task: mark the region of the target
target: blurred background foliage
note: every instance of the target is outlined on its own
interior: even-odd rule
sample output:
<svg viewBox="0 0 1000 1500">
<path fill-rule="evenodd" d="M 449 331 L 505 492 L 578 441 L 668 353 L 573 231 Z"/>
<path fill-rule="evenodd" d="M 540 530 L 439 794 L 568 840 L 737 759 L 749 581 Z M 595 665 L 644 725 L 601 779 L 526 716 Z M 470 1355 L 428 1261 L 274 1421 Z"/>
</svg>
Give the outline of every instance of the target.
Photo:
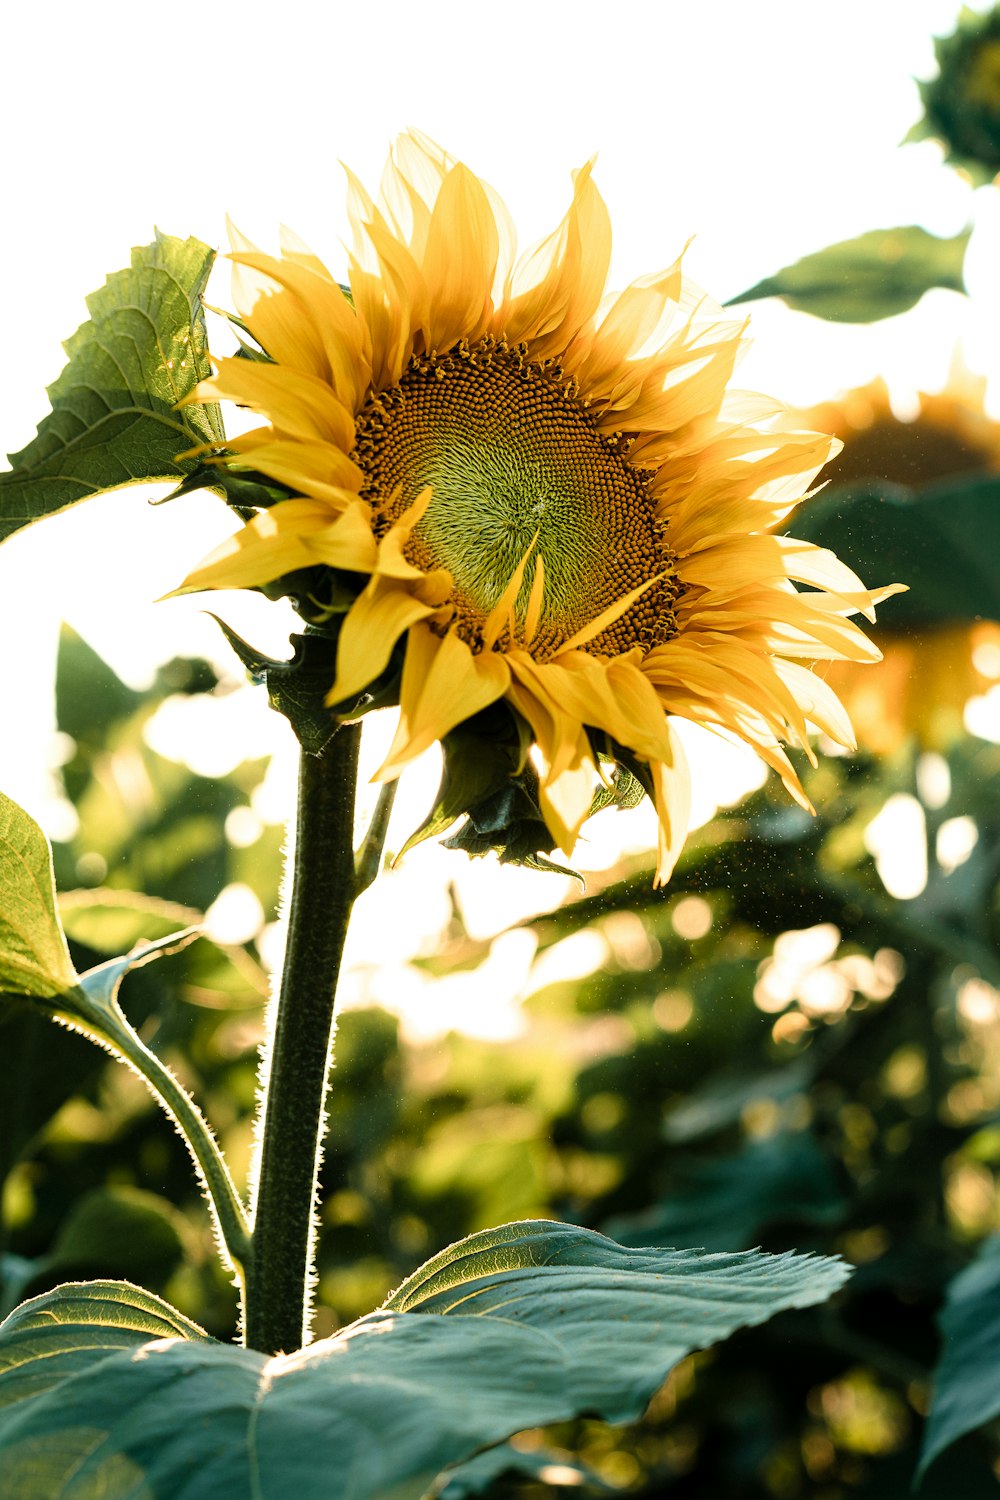
<svg viewBox="0 0 1000 1500">
<path fill-rule="evenodd" d="M 536 1214 L 570 1220 L 632 1243 L 841 1253 L 857 1270 L 832 1304 L 785 1315 L 680 1364 L 633 1428 L 584 1421 L 520 1438 L 466 1466 L 444 1486 L 445 1500 L 476 1494 L 540 1496 L 569 1488 L 706 1500 L 901 1500 L 910 1493 L 942 1346 L 939 1319 L 950 1287 L 979 1292 L 972 1323 L 999 1325 L 1000 1163 L 1000 685 L 1000 427 L 984 413 L 982 383 L 957 366 L 948 388 L 902 421 L 879 382 L 805 415 L 846 442 L 828 489 L 795 519 L 794 532 L 833 547 L 874 583 L 903 579 L 913 591 L 879 611 L 883 666 L 831 680 L 852 706 L 863 746 L 802 769 L 816 819 L 795 808 L 773 781 L 698 829 L 665 892 L 651 890 L 651 858 L 626 857 L 555 911 L 526 922 L 538 946 L 518 1039 L 486 1042 L 458 1031 L 428 1043 L 407 1041 L 395 1016 L 371 1006 L 341 1015 L 324 1171 L 319 1336 L 369 1310 L 423 1258 L 472 1230 Z M 122 999 L 132 1019 L 202 1102 L 240 1181 L 251 1172 L 251 1120 L 279 893 L 282 832 L 252 811 L 268 765 L 257 759 L 210 778 L 151 748 L 148 725 L 165 704 L 217 700 L 229 690 L 206 661 L 173 660 L 144 693 L 128 688 L 78 635 L 64 631 L 56 676 L 60 772 L 76 830 L 54 849 L 64 919 L 79 970 L 226 906 L 204 939 L 128 977 Z M 79 1039 L 8 1003 L 0 1011 L 5 1084 L 0 1094 L 2 1309 L 63 1280 L 104 1276 L 141 1281 L 222 1338 L 231 1336 L 237 1301 L 218 1268 L 188 1157 L 139 1081 Z M 987 1424 L 951 1443 L 929 1469 L 920 1494 L 973 1500 L 998 1493 L 1000 1355 L 974 1365 L 982 1398 L 968 1420 Z M 455 899 L 448 924 L 410 964 L 436 978 L 463 976 L 471 1009 L 496 940 L 472 934 Z M 953 61 L 986 77 L 997 58 L 996 19 L 938 51 L 944 82 L 925 91 L 924 133 L 947 134 L 957 98 Z M 1000 120 L 996 87 L 981 120 Z M 749 295 L 790 295 L 777 284 Z M 951 158 L 968 165 L 964 137 Z M 965 1305 L 952 1296 L 951 1329 Z"/>
<path fill-rule="evenodd" d="M 622 1432 L 593 1422 L 522 1437 L 494 1463 L 452 1483 L 452 1493 L 603 1484 L 641 1494 L 784 1497 L 898 1496 L 908 1493 L 939 1347 L 935 1321 L 947 1285 L 1000 1226 L 1000 960 L 999 956 L 1000 745 L 962 731 L 932 751 L 906 735 L 890 754 L 826 758 L 805 779 L 819 816 L 810 820 L 772 782 L 696 832 L 667 891 L 652 891 L 648 861 L 633 855 L 555 912 L 532 919 L 538 980 L 525 1002 L 522 1037 L 488 1043 L 459 1033 L 422 1045 L 404 1042 L 396 1018 L 374 1007 L 347 1011 L 340 1020 L 324 1179 L 320 1334 L 368 1310 L 421 1259 L 467 1232 L 510 1219 L 545 1214 L 604 1230 L 625 1242 L 841 1252 L 858 1270 L 834 1305 L 784 1316 L 683 1364 L 655 1399 L 644 1422 Z M 218 1271 L 188 1159 L 138 1080 L 44 1018 L 0 1012 L 9 1090 L 0 1098 L 7 1305 L 65 1279 L 123 1275 L 162 1293 L 220 1337 L 231 1335 L 236 1299 Z M 275 917 L 280 867 L 279 830 L 261 823 L 249 843 L 240 817 L 266 770 L 262 760 L 209 780 L 150 750 L 143 730 L 165 700 L 225 693 L 206 662 L 172 661 L 144 694 L 126 688 L 80 637 L 65 632 L 59 662 L 57 699 L 63 782 L 80 820 L 73 838 L 54 847 L 64 917 L 78 968 L 198 918 L 225 889 L 253 893 L 262 923 Z M 199 1096 L 241 1178 L 249 1171 L 257 1046 L 261 1037 L 268 978 L 255 945 L 201 941 L 129 976 L 122 999 L 150 1042 Z M 908 900 L 892 897 L 877 870 L 870 827 L 893 798 L 919 811 L 927 882 Z M 995 1443 L 981 1433 L 952 1446 L 930 1471 L 924 1494 L 994 1494 Z M 456 905 L 435 948 L 411 960 L 429 975 L 465 975 L 470 1008 L 493 942 L 470 935 Z"/>
</svg>

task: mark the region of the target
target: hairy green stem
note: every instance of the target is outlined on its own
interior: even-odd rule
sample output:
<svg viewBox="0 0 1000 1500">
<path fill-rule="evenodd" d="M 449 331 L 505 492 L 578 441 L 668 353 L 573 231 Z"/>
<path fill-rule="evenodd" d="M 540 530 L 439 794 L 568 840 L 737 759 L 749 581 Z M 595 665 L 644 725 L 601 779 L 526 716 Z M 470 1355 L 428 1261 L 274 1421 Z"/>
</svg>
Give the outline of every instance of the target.
<svg viewBox="0 0 1000 1500">
<path fill-rule="evenodd" d="M 74 1008 L 61 1013 L 63 1021 L 125 1062 L 140 1075 L 174 1121 L 192 1157 L 212 1213 L 223 1256 L 237 1274 L 242 1286 L 245 1282 L 251 1239 L 245 1210 L 216 1139 L 200 1110 L 168 1067 L 145 1045 L 113 999 L 96 1005 L 92 995 L 81 989 L 71 992 Z"/>
<path fill-rule="evenodd" d="M 302 753 L 286 954 L 269 1045 L 267 1073 L 262 1100 L 263 1120 L 244 1321 L 245 1345 L 268 1354 L 297 1349 L 309 1339 L 312 1316 L 316 1195 L 323 1140 L 336 985 L 349 918 L 356 891 L 353 833 L 359 726 L 347 724 L 338 730 L 319 756 Z"/>
</svg>

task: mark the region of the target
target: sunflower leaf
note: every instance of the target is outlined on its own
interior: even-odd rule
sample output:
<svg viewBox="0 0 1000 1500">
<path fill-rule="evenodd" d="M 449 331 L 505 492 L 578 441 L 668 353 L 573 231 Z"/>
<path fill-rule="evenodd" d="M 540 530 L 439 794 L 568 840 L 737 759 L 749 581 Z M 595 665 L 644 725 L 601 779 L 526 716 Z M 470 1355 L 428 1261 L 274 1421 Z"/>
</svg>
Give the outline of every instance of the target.
<svg viewBox="0 0 1000 1500">
<path fill-rule="evenodd" d="M 795 515 L 788 527 L 795 536 L 831 549 L 862 576 L 895 579 L 906 584 L 909 591 L 879 606 L 879 624 L 894 629 L 982 617 L 1000 620 L 1000 576 L 994 562 L 1000 551 L 1000 479 L 995 475 L 959 476 L 914 490 L 878 481 L 827 490 Z"/>
<path fill-rule="evenodd" d="M 95 494 L 135 482 L 178 478 L 195 466 L 195 460 L 177 458 L 180 453 L 202 442 L 219 443 L 224 435 L 217 405 L 177 408 L 177 403 L 211 372 L 206 355 L 206 332 L 200 299 L 215 253 L 196 239 L 181 240 L 158 233 L 153 244 L 133 250 L 130 268 L 110 275 L 103 287 L 86 298 L 91 317 L 64 345 L 70 361 L 48 392 L 53 410 L 41 421 L 36 438 L 10 460 L 11 470 L 0 474 L 0 541 L 29 524 Z"/>
<path fill-rule="evenodd" d="M 616 1422 L 636 1420 L 670 1369 L 686 1354 L 781 1312 L 825 1300 L 847 1277 L 842 1262 L 809 1256 L 624 1249 L 603 1236 L 561 1224 L 529 1221 L 483 1232 L 448 1248 L 409 1278 L 382 1308 L 305 1350 L 269 1359 L 254 1351 L 216 1342 L 158 1298 L 120 1282 L 66 1285 L 20 1306 L 0 1328 L 0 1489 L 24 1500 L 49 1500 L 70 1479 L 83 1493 L 147 1493 L 189 1500 L 253 1493 L 260 1500 L 376 1500 L 415 1500 L 449 1467 L 527 1427 L 593 1413 Z"/>
<path fill-rule="evenodd" d="M 1000 1415 L 1000 1235 L 994 1235 L 984 1242 L 977 1259 L 952 1281 L 939 1319 L 945 1347 L 934 1376 L 934 1395 L 923 1444 L 918 1479 L 922 1477 L 939 1454 L 965 1434 Z"/>
<path fill-rule="evenodd" d="M 914 306 L 927 291 L 938 287 L 964 293 L 963 264 L 971 228 L 951 238 L 937 238 L 918 226 L 870 231 L 854 239 L 840 242 L 806 256 L 727 301 L 727 306 L 780 296 L 788 306 L 828 320 L 851 323 L 869 323 L 902 313 Z"/>
<path fill-rule="evenodd" d="M 77 978 L 58 916 L 50 846 L 39 826 L 15 803 L 0 792 L 0 992 L 49 999 L 76 985 Z"/>
</svg>

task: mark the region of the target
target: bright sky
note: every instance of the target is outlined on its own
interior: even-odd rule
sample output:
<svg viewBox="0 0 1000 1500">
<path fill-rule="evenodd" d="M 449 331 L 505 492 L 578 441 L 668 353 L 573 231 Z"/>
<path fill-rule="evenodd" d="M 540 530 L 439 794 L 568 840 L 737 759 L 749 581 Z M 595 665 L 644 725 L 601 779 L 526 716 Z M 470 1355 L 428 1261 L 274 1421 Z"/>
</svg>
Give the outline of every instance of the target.
<svg viewBox="0 0 1000 1500">
<path fill-rule="evenodd" d="M 967 267 L 973 299 L 934 292 L 912 313 L 869 328 L 832 326 L 767 303 L 752 310 L 755 346 L 740 372 L 741 383 L 801 403 L 884 373 L 903 408 L 916 389 L 941 387 L 957 337 L 971 365 L 996 378 L 998 293 L 987 273 L 998 261 L 1000 210 L 993 188 L 972 193 L 929 143 L 897 149 L 920 110 L 913 78 L 933 72 L 932 36 L 952 29 L 959 0 L 759 0 L 601 4 L 512 0 L 500 9 L 451 0 L 361 6 L 203 2 L 195 10 L 101 0 L 80 7 L 63 0 L 54 7 L 17 6 L 3 21 L 4 54 L 13 61 L 0 100 L 9 227 L 0 247 L 7 291 L 0 365 L 0 446 L 12 452 L 28 441 L 46 408 L 43 390 L 64 364 L 60 344 L 85 317 L 83 298 L 159 228 L 220 245 L 226 211 L 257 241 L 270 246 L 284 220 L 337 268 L 344 229 L 342 158 L 374 187 L 392 135 L 417 124 L 492 183 L 510 205 L 524 245 L 544 234 L 564 212 L 572 167 L 598 153 L 597 178 L 615 225 L 614 286 L 669 263 L 692 234 L 688 271 L 717 298 L 729 297 L 805 253 L 872 228 L 914 223 L 948 236 L 976 224 Z M 153 605 L 232 525 L 222 505 L 206 495 L 151 510 L 133 489 L 32 529 L 0 549 L 0 635 L 5 645 L 4 715 L 18 730 L 0 735 L 0 785 L 43 819 L 53 815 L 45 775 L 53 644 L 59 617 L 68 618 L 130 681 L 141 682 L 156 661 L 185 650 L 227 660 L 213 627 L 190 599 Z M 290 621 L 262 599 L 232 597 L 226 616 L 256 643 L 281 653 Z M 243 714 L 243 743 L 275 744 L 277 729 L 262 705 Z M 216 301 L 228 300 L 224 277 L 213 288 Z"/>
</svg>

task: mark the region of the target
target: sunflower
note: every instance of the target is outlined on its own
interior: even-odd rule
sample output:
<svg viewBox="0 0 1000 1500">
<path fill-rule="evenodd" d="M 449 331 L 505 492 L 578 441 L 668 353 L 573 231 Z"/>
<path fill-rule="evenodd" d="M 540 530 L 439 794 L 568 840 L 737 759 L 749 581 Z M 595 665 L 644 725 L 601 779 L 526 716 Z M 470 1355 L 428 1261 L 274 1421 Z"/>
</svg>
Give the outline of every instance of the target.
<svg viewBox="0 0 1000 1500">
<path fill-rule="evenodd" d="M 987 691 L 1000 677 L 1000 625 L 990 620 L 954 621 L 903 630 L 880 626 L 875 636 L 884 659 L 862 673 L 850 662 L 830 662 L 826 679 L 846 706 L 861 744 L 877 753 L 893 753 L 912 738 L 923 749 L 944 750 L 962 730 L 964 706 L 970 697 Z M 894 415 L 885 381 L 877 379 L 832 401 L 789 415 L 785 420 L 809 424 L 839 439 L 844 446 L 823 474 L 832 484 L 854 484 L 872 480 L 915 486 L 982 471 L 1000 472 L 1000 426 L 984 410 L 987 379 L 968 369 L 957 352 L 944 390 L 918 394 L 918 411 L 911 421 Z"/>
<path fill-rule="evenodd" d="M 945 159 L 977 186 L 994 180 L 1000 171 L 1000 6 L 982 14 L 963 6 L 954 31 L 934 42 L 938 71 L 936 77 L 918 84 L 925 115 L 907 134 L 906 141 L 936 139 L 944 147 Z"/>
<path fill-rule="evenodd" d="M 802 805 L 809 806 L 782 743 L 808 747 L 807 720 L 846 746 L 854 742 L 844 708 L 810 665 L 832 659 L 872 662 L 880 655 L 848 616 L 865 613 L 895 589 L 872 592 L 827 550 L 768 532 L 786 518 L 837 444 L 824 434 L 773 432 L 778 403 L 728 388 L 746 331 L 685 278 L 680 261 L 607 297 L 610 221 L 588 164 L 575 174 L 571 205 L 555 232 L 519 259 L 506 209 L 492 190 L 423 135 L 410 131 L 397 141 L 375 202 L 349 172 L 349 289 L 288 234 L 274 258 L 233 232 L 234 296 L 241 322 L 259 348 L 223 360 L 190 400 L 231 400 L 262 414 L 267 424 L 232 440 L 214 461 L 265 476 L 289 494 L 260 512 L 185 579 L 184 589 L 266 586 L 296 570 L 328 568 L 341 620 L 329 703 L 345 715 L 401 655 L 400 725 L 379 777 L 391 779 L 427 747 L 500 701 L 514 718 L 537 774 L 540 811 L 556 845 L 568 854 L 611 762 L 628 765 L 654 800 L 659 826 L 657 881 L 666 882 L 687 833 L 689 781 L 672 714 L 748 740 Z"/>
</svg>

